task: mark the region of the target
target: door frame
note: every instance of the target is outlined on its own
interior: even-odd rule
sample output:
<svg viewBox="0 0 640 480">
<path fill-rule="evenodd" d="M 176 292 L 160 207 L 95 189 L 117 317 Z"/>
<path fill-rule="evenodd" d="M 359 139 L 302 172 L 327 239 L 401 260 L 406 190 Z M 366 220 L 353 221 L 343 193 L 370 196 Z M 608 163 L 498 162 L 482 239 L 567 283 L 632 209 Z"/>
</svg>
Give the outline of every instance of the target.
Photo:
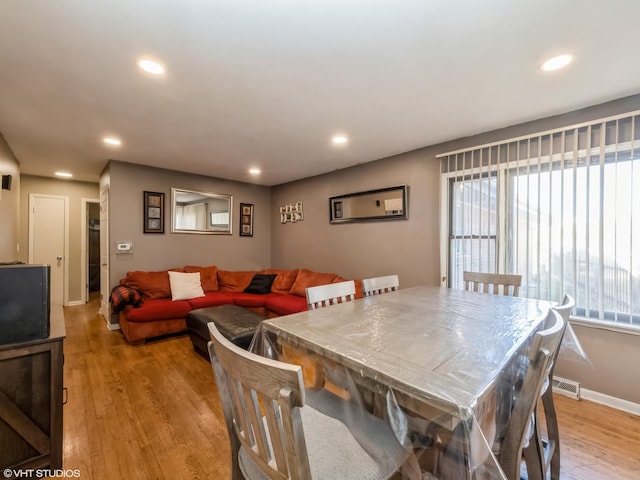
<svg viewBox="0 0 640 480">
<path fill-rule="evenodd" d="M 28 213 L 29 233 L 29 249 L 28 260 L 31 265 L 34 261 L 34 236 L 35 218 L 33 214 L 33 210 L 35 206 L 35 202 L 37 198 L 52 199 L 59 199 L 63 200 L 64 206 L 64 247 L 63 258 L 64 262 L 63 269 L 63 305 L 68 307 L 69 301 L 68 290 L 69 260 L 69 196 L 64 196 L 47 194 L 29 193 Z"/>
<path fill-rule="evenodd" d="M 81 262 L 81 284 L 82 288 L 81 293 L 81 304 L 87 303 L 88 299 L 88 275 L 87 277 L 88 269 L 88 236 L 87 232 L 88 224 L 88 204 L 93 203 L 100 205 L 100 199 L 82 198 L 81 200 Z"/>
<path fill-rule="evenodd" d="M 111 324 L 111 310 L 109 300 L 111 287 L 110 284 L 110 271 L 109 224 L 109 207 L 110 185 L 106 184 L 100 191 L 100 267 L 101 283 L 100 287 L 101 297 L 99 312 L 103 317 L 109 330 L 116 330 L 120 328 L 119 323 Z"/>
</svg>

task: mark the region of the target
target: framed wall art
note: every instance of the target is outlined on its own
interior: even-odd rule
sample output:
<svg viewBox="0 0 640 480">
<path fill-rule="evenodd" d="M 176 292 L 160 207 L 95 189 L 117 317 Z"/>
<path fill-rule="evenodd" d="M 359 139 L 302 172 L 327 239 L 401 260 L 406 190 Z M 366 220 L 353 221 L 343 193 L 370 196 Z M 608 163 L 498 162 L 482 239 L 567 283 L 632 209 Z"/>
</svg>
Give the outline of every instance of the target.
<svg viewBox="0 0 640 480">
<path fill-rule="evenodd" d="M 253 204 L 240 203 L 240 221 L 239 236 L 253 236 L 253 212 L 254 208 Z"/>
<path fill-rule="evenodd" d="M 300 201 L 293 204 L 288 204 L 280 207 L 280 213 L 281 223 L 285 223 L 290 222 L 295 223 L 304 219 L 303 207 L 303 203 Z"/>
<path fill-rule="evenodd" d="M 164 193 L 144 191 L 143 194 L 143 200 L 144 208 L 143 217 L 144 221 L 143 228 L 143 233 L 164 233 Z"/>
</svg>

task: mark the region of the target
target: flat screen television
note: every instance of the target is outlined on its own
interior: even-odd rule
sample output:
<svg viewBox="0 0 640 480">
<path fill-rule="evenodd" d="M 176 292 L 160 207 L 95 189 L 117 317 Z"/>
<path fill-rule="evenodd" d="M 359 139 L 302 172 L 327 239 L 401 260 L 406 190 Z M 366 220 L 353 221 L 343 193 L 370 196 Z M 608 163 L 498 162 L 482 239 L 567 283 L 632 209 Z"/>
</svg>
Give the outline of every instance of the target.
<svg viewBox="0 0 640 480">
<path fill-rule="evenodd" d="M 11 264 L 9 265 L 0 265 L 0 344 L 8 344 L 46 338 L 49 336 L 50 322 L 50 265 L 35 265 Z"/>
</svg>

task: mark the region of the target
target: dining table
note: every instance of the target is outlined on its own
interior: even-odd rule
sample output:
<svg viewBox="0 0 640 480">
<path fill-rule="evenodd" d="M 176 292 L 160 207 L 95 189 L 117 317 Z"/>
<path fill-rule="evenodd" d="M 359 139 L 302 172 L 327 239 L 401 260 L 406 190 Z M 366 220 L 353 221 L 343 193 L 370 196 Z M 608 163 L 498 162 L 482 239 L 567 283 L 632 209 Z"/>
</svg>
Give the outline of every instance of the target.
<svg viewBox="0 0 640 480">
<path fill-rule="evenodd" d="M 342 420 L 363 443 L 375 444 L 375 435 L 362 426 L 370 415 L 383 420 L 407 456 L 404 478 L 476 479 L 485 478 L 506 479 L 494 452 L 507 427 L 511 410 L 527 365 L 527 353 L 534 334 L 542 328 L 552 302 L 499 295 L 485 294 L 435 286 L 422 285 L 262 321 L 250 349 L 262 355 L 301 365 L 309 402 L 320 409 L 324 406 Z"/>
</svg>

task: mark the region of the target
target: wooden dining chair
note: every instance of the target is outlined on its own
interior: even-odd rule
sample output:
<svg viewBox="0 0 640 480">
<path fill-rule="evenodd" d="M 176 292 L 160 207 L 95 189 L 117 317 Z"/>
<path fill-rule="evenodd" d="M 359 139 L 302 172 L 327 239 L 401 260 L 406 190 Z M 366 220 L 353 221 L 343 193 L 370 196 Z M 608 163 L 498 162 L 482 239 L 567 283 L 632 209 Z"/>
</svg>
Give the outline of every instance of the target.
<svg viewBox="0 0 640 480">
<path fill-rule="evenodd" d="M 524 377 L 521 389 L 516 398 L 504 437 L 499 443 L 496 456 L 505 474 L 509 480 L 520 480 L 520 473 L 525 445 L 528 441 L 530 446 L 530 429 L 531 421 L 543 388 L 545 380 L 549 374 L 565 328 L 565 321 L 559 313 L 551 308 L 545 322 L 544 330 L 536 333 L 533 339 L 528 357 L 528 364 Z M 544 478 L 541 463 L 530 457 L 526 462 L 528 480 L 540 480 Z"/>
<path fill-rule="evenodd" d="M 310 310 L 348 301 L 353 301 L 355 297 L 355 282 L 352 280 L 335 283 L 306 288 L 306 296 L 308 308 Z"/>
<path fill-rule="evenodd" d="M 389 292 L 398 290 L 399 286 L 399 279 L 398 275 L 390 275 L 386 276 L 363 279 L 363 294 L 365 297 Z"/>
<path fill-rule="evenodd" d="M 232 476 L 233 480 L 276 479 L 324 479 L 349 478 L 388 479 L 400 468 L 406 455 L 388 427 L 381 420 L 369 415 L 366 422 L 379 422 L 382 426 L 373 425 L 375 434 L 372 440 L 388 449 L 390 444 L 399 446 L 383 460 L 372 458 L 359 444 L 344 423 L 305 404 L 305 394 L 301 367 L 262 357 L 244 350 L 227 340 L 217 329 L 214 323 L 208 323 L 211 338 L 208 347 L 231 444 Z M 385 430 L 390 438 L 383 438 Z"/>
<path fill-rule="evenodd" d="M 508 296 L 518 296 L 523 276 L 515 274 L 499 274 L 475 272 L 464 271 L 463 274 L 464 289 L 471 291 L 483 293 L 501 294 Z"/>
<path fill-rule="evenodd" d="M 560 436 L 553 396 L 553 374 L 560 348 L 558 348 L 553 356 L 548 376 L 545 380 L 541 397 L 542 411 L 538 403 L 534 411 L 534 423 L 533 434 L 528 447 L 523 451 L 528 465 L 533 462 L 540 462 L 544 480 L 549 472 L 551 480 L 560 480 Z M 575 306 L 575 301 L 571 296 L 565 295 L 561 304 L 552 308 L 561 315 L 565 323 L 562 332 L 561 341 L 566 330 L 570 315 Z M 543 419 L 546 426 L 546 438 L 542 437 L 541 427 Z"/>
</svg>

